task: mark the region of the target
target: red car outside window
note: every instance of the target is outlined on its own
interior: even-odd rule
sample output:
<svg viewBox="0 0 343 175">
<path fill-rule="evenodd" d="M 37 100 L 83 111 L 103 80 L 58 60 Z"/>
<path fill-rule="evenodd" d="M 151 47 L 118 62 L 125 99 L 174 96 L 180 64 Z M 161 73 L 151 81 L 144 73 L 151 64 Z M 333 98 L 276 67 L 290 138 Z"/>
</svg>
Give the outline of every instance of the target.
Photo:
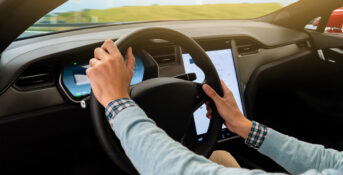
<svg viewBox="0 0 343 175">
<path fill-rule="evenodd" d="M 340 8 L 335 10 L 334 10 L 329 19 L 327 25 L 325 29 L 325 32 L 330 33 L 343 33 L 343 7 Z M 313 21 L 312 25 L 317 27 L 319 24 L 321 20 L 321 18 L 319 17 Z"/>
<path fill-rule="evenodd" d="M 333 11 L 333 12 L 330 17 L 326 28 L 326 32 L 331 33 L 343 33 L 343 7 Z"/>
</svg>

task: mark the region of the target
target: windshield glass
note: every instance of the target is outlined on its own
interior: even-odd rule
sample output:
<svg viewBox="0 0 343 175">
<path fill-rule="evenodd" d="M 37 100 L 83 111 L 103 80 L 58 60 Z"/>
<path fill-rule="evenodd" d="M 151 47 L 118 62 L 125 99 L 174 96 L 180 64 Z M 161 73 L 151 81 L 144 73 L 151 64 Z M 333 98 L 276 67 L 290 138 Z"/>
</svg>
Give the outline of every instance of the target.
<svg viewBox="0 0 343 175">
<path fill-rule="evenodd" d="M 22 38 L 54 32 L 97 25 L 108 24 L 117 24 L 131 22 L 161 21 L 166 20 L 189 20 L 212 19 L 249 19 L 262 16 L 277 10 L 297 1 L 298 0 L 172 0 L 121 0 L 69 0 L 43 17 L 30 27 L 22 34 L 17 38 Z"/>
</svg>

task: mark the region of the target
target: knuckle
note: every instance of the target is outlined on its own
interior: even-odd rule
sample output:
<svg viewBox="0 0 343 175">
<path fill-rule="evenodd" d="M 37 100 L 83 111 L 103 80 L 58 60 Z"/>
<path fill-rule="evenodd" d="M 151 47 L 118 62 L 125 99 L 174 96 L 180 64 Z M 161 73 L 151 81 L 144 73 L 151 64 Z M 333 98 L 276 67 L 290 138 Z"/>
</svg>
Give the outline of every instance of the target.
<svg viewBox="0 0 343 175">
<path fill-rule="evenodd" d="M 107 41 L 106 39 L 104 43 L 107 44 L 111 44 L 113 41 L 109 39 L 107 39 Z"/>
<path fill-rule="evenodd" d="M 89 60 L 89 64 L 90 64 L 94 63 L 95 59 L 94 61 L 94 58 L 93 58 Z"/>
<path fill-rule="evenodd" d="M 110 41 L 109 40 L 105 40 L 104 44 L 103 42 L 103 47 L 107 47 L 110 46 Z"/>
<path fill-rule="evenodd" d="M 109 55 L 104 55 L 103 57 L 105 61 L 105 62 L 111 59 L 111 56 Z"/>
<path fill-rule="evenodd" d="M 117 59 L 114 59 L 117 57 L 114 55 L 109 55 L 108 58 L 109 61 L 113 61 Z"/>
<path fill-rule="evenodd" d="M 89 76 L 92 74 L 93 70 L 92 68 L 88 68 L 86 71 L 86 74 Z"/>
<path fill-rule="evenodd" d="M 99 62 L 98 66 L 100 70 L 101 70 L 106 67 L 107 64 L 105 63 L 108 61 L 105 61 L 100 63 Z"/>
<path fill-rule="evenodd" d="M 95 55 L 98 51 L 99 53 L 100 48 L 96 48 L 94 49 L 94 53 Z"/>
<path fill-rule="evenodd" d="M 115 59 L 111 56 L 108 56 L 105 61 L 104 63 L 107 64 L 111 64 L 115 63 Z"/>
<path fill-rule="evenodd" d="M 210 90 L 209 92 L 209 96 L 214 97 L 216 94 L 214 90 Z"/>
</svg>

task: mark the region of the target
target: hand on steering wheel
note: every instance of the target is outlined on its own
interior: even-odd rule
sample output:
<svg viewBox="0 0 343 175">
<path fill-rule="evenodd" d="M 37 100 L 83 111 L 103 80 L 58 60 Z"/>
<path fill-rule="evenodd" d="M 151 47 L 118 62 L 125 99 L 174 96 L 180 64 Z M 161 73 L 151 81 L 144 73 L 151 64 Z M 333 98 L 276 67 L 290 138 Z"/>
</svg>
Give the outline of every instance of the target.
<svg viewBox="0 0 343 175">
<path fill-rule="evenodd" d="M 224 123 L 229 130 L 239 135 L 245 139 L 248 137 L 250 130 L 252 124 L 251 121 L 244 117 L 237 104 L 231 91 L 221 79 L 221 83 L 224 95 L 223 97 L 219 96 L 209 85 L 205 84 L 203 85 L 203 89 L 206 94 L 213 100 L 221 117 L 223 118 L 225 122 Z M 212 108 L 209 101 L 205 102 L 206 106 L 207 112 L 206 116 L 210 119 L 212 118 Z"/>
<path fill-rule="evenodd" d="M 128 48 L 126 54 L 127 60 L 125 64 L 123 57 L 115 44 L 112 40 L 106 40 L 100 48 L 96 48 L 94 52 L 94 58 L 90 59 L 89 63 L 90 65 L 86 72 L 91 84 L 93 92 L 97 100 L 105 107 L 112 101 L 121 98 L 129 98 L 129 91 L 130 83 L 132 79 L 135 62 L 135 58 L 133 55 L 131 46 Z"/>
</svg>

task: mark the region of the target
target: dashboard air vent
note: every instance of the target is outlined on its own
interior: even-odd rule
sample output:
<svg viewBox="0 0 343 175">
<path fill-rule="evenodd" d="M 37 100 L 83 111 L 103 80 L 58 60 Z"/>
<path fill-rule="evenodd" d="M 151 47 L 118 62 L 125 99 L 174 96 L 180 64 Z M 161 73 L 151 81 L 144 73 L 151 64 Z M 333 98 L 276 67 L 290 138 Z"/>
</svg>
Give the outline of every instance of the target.
<svg viewBox="0 0 343 175">
<path fill-rule="evenodd" d="M 22 74 L 19 77 L 16 81 L 14 85 L 15 88 L 21 91 L 26 91 L 35 89 L 39 89 L 53 86 L 55 83 L 55 76 L 56 66 L 43 64 L 41 65 L 37 65 L 31 66 Z"/>
<path fill-rule="evenodd" d="M 297 42 L 297 46 L 300 48 L 310 48 L 311 46 L 309 41 L 305 40 L 303 41 Z"/>
</svg>

